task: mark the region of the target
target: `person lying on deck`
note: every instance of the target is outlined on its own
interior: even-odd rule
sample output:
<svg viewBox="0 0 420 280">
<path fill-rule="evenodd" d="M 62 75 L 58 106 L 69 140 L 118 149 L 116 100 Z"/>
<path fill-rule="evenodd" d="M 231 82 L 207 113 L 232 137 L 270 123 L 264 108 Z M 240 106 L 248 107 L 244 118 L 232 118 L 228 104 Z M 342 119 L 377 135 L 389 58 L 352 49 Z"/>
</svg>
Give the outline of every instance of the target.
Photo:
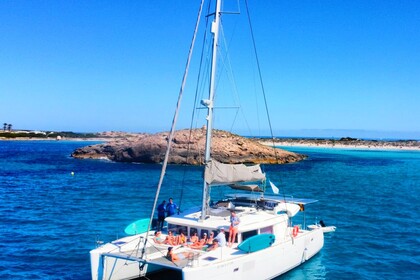
<svg viewBox="0 0 420 280">
<path fill-rule="evenodd" d="M 195 242 L 199 242 L 199 238 L 198 237 L 197 232 L 194 232 L 192 236 L 189 238 L 191 239 L 189 239 L 192 244 L 197 243 Z"/>
<path fill-rule="evenodd" d="M 188 246 L 189 247 L 192 249 L 202 249 L 206 244 L 207 240 L 206 236 L 207 237 L 206 233 L 204 233 L 203 238 L 198 241 L 197 241 L 193 243 Z"/>
<path fill-rule="evenodd" d="M 185 245 L 187 241 L 187 239 L 182 230 L 180 230 L 179 233 L 178 237 L 177 235 L 176 245 Z"/>
<path fill-rule="evenodd" d="M 157 244 L 164 244 L 165 240 L 163 239 L 160 231 L 156 231 L 154 235 L 153 241 Z"/>
<path fill-rule="evenodd" d="M 176 237 L 173 235 L 172 231 L 168 231 L 168 234 L 164 242 L 164 244 L 176 246 L 174 245 L 177 245 L 176 241 Z"/>
<path fill-rule="evenodd" d="M 174 253 L 173 251 L 173 247 L 169 247 L 168 250 L 166 257 L 169 260 L 173 262 L 182 260 L 188 257 L 189 254 L 186 252 Z"/>
<path fill-rule="evenodd" d="M 207 251 L 212 251 L 218 248 L 219 246 L 218 240 L 216 239 L 214 239 L 213 242 L 213 244 L 207 248 Z"/>
<path fill-rule="evenodd" d="M 211 245 L 213 244 L 214 234 L 213 232 L 210 232 L 209 238 L 206 240 L 206 244 Z"/>
</svg>

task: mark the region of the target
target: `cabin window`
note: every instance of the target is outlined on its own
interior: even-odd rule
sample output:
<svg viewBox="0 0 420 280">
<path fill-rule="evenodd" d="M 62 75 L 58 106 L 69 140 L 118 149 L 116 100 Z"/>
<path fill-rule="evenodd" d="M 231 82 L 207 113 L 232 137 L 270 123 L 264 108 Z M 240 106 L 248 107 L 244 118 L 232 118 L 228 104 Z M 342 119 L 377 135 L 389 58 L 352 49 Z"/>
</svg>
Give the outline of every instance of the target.
<svg viewBox="0 0 420 280">
<path fill-rule="evenodd" d="M 209 236 L 209 231 L 206 229 L 201 229 L 201 231 L 200 236 L 203 237 L 204 233 L 208 236 L 207 237 Z"/>
<path fill-rule="evenodd" d="M 258 230 L 251 230 L 253 231 L 242 232 L 242 241 L 244 241 L 249 238 L 258 234 Z"/>
<path fill-rule="evenodd" d="M 264 208 L 269 210 L 273 210 L 277 205 L 279 203 L 277 203 L 273 201 L 265 201 Z"/>
<path fill-rule="evenodd" d="M 177 228 L 177 232 L 179 235 L 182 231 L 184 234 L 185 235 L 189 234 L 188 233 L 188 228 L 185 226 L 178 226 Z"/>
<path fill-rule="evenodd" d="M 196 228 L 190 228 L 189 236 L 193 236 L 195 234 L 193 233 L 198 233 L 198 229 Z"/>
<path fill-rule="evenodd" d="M 174 234 L 175 235 L 181 234 L 180 233 L 181 231 L 185 234 L 189 233 L 188 232 L 188 228 L 185 226 L 176 225 L 172 224 L 168 224 L 168 231 L 172 231 Z"/>
<path fill-rule="evenodd" d="M 171 231 L 174 233 L 176 233 L 176 228 L 177 230 L 176 225 L 170 224 L 167 225 L 168 232 Z"/>
<path fill-rule="evenodd" d="M 260 233 L 271 233 L 269 234 L 273 233 L 273 227 L 271 226 L 263 228 L 260 229 Z"/>
</svg>

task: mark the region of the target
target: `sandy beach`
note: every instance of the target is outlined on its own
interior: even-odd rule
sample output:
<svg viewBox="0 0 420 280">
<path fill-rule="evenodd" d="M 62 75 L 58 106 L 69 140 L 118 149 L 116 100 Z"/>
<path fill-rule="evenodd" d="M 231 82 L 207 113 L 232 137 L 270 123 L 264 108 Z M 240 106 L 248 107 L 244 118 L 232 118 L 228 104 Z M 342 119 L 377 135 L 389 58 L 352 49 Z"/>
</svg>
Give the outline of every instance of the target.
<svg viewBox="0 0 420 280">
<path fill-rule="evenodd" d="M 276 139 L 274 140 L 259 140 L 262 144 L 270 146 L 283 147 L 298 147 L 321 148 L 353 149 L 383 150 L 399 150 L 416 151 L 420 151 L 420 141 L 408 140 L 410 141 L 386 141 L 366 140 L 348 141 L 317 139 Z"/>
</svg>

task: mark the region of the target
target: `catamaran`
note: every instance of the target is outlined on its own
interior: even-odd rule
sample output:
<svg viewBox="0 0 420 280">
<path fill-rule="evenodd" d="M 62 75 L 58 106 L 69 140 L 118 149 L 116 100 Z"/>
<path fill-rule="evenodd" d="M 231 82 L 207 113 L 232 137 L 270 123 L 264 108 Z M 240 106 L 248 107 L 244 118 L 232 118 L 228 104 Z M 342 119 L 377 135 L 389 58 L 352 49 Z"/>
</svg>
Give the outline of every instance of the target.
<svg viewBox="0 0 420 280">
<path fill-rule="evenodd" d="M 168 144 L 150 219 L 141 220 L 129 226 L 126 230 L 130 235 L 106 244 L 102 244 L 90 252 L 92 279 L 133 279 L 143 277 L 149 278 L 163 271 L 172 272 L 183 280 L 208 279 L 272 279 L 300 265 L 318 253 L 324 245 L 324 230 L 320 227 L 307 228 L 292 224 L 292 219 L 305 205 L 316 201 L 311 199 L 292 199 L 253 191 L 249 193 L 239 192 L 232 194 L 214 203 L 210 202 L 210 188 L 217 186 L 235 186 L 244 189 L 249 188 L 256 190 L 248 184 L 265 184 L 267 178 L 259 165 L 227 164 L 219 162 L 211 158 L 211 146 L 216 75 L 216 61 L 221 18 L 223 14 L 221 7 L 221 0 L 216 0 L 214 13 L 207 15 L 213 17 L 211 30 L 213 39 L 212 46 L 212 61 L 209 87 L 209 98 L 201 101 L 206 111 L 206 144 L 204 158 L 203 188 L 202 205 L 166 218 L 166 226 L 161 233 L 164 238 L 173 233 L 182 232 L 189 236 L 207 236 L 225 231 L 227 236 L 231 223 L 231 212 L 235 212 L 240 221 L 237 227 L 237 237 L 227 246 L 219 246 L 212 251 L 206 246 L 196 247 L 185 244 L 175 245 L 157 241 L 154 237 L 157 230 L 152 227 L 153 214 L 156 207 L 175 131 L 176 113 L 168 139 Z M 166 255 L 170 246 L 172 252 L 183 257 L 175 261 Z"/>
</svg>

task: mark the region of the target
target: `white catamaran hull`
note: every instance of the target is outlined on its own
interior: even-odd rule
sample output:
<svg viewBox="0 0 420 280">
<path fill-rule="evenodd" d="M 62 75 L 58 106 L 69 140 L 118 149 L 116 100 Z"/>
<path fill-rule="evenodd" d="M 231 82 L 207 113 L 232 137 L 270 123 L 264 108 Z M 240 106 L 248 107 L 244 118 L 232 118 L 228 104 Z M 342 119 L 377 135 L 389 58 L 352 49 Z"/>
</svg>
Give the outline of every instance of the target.
<svg viewBox="0 0 420 280">
<path fill-rule="evenodd" d="M 266 249 L 254 253 L 248 254 L 242 258 L 229 261 L 222 261 L 211 266 L 200 268 L 192 268 L 185 271 L 183 280 L 203 279 L 235 279 L 239 280 L 246 279 L 252 280 L 259 279 L 271 279 L 288 271 L 296 267 L 316 254 L 323 246 L 323 237 L 322 233 L 317 233 L 299 237 L 286 243 L 275 245 Z"/>
<path fill-rule="evenodd" d="M 220 49 L 219 45 L 225 40 L 219 40 L 221 21 L 223 6 L 219 0 L 215 3 L 214 12 L 209 11 L 208 16 L 213 18 L 208 31 L 212 34 L 211 46 L 211 57 L 208 99 L 201 100 L 201 104 L 207 111 L 205 122 L 204 174 L 203 178 L 201 212 L 198 208 L 165 217 L 166 226 L 160 235 L 151 231 L 153 218 L 156 208 L 172 144 L 175 140 L 175 126 L 180 103 L 179 101 L 169 135 L 159 183 L 157 187 L 150 219 L 146 222 L 132 223 L 133 227 L 127 234 L 136 234 L 104 245 L 90 252 L 92 279 L 99 280 L 105 279 L 109 280 L 132 279 L 144 276 L 148 278 L 160 270 L 168 270 L 176 275 L 171 280 L 180 278 L 185 280 L 208 279 L 222 280 L 247 279 L 271 279 L 300 265 L 320 251 L 324 243 L 324 229 L 300 230 L 298 225 L 293 225 L 292 218 L 305 208 L 304 206 L 315 201 L 310 199 L 293 199 L 275 195 L 271 197 L 251 187 L 256 183 L 264 193 L 267 179 L 259 164 L 251 165 L 235 164 L 228 158 L 220 162 L 211 158 L 211 143 L 213 127 L 214 102 L 218 78 L 216 78 L 218 58 Z M 214 203 L 210 190 L 223 186 L 241 190 Z M 232 248 L 224 246 L 227 230 L 231 227 L 236 229 Z M 184 236 L 201 238 L 199 243 L 189 240 L 193 246 L 188 246 Z M 179 96 L 180 102 L 188 68 L 187 66 Z M 280 191 L 270 182 L 274 195 Z M 197 34 L 197 29 L 193 35 L 192 47 Z M 197 24 L 200 18 L 203 3 L 202 1 Z M 245 151 L 246 146 L 237 149 Z M 167 239 L 159 238 L 165 234 Z M 215 235 L 214 241 L 209 237 Z M 190 61 L 190 51 L 187 65 Z M 251 191 L 246 194 L 242 191 Z"/>
<path fill-rule="evenodd" d="M 113 254 L 107 253 L 112 246 L 117 246 L 110 243 L 91 251 L 92 279 L 132 279 L 151 274 L 161 269 L 182 270 L 182 279 L 186 280 L 201 279 L 270 279 L 282 274 L 296 267 L 309 259 L 319 252 L 323 246 L 324 238 L 322 230 L 313 230 L 311 231 L 302 231 L 294 238 L 290 237 L 284 242 L 277 242 L 270 247 L 253 253 L 246 253 L 239 250 L 226 247 L 220 248 L 213 252 L 208 252 L 201 255 L 198 259 L 191 261 L 191 264 L 183 268 L 170 264 L 158 263 L 152 259 L 146 258 L 147 264 L 140 270 L 143 260 L 133 261 L 136 256 L 124 254 L 118 255 L 118 252 Z M 203 259 L 208 257 L 218 258 L 210 263 L 203 264 Z M 135 236 L 115 241 L 124 242 L 139 238 L 139 236 Z M 164 254 L 166 249 L 162 247 L 162 251 L 154 254 Z M 120 248 L 128 251 L 127 245 Z M 133 247 L 138 242 L 131 242 Z"/>
</svg>

